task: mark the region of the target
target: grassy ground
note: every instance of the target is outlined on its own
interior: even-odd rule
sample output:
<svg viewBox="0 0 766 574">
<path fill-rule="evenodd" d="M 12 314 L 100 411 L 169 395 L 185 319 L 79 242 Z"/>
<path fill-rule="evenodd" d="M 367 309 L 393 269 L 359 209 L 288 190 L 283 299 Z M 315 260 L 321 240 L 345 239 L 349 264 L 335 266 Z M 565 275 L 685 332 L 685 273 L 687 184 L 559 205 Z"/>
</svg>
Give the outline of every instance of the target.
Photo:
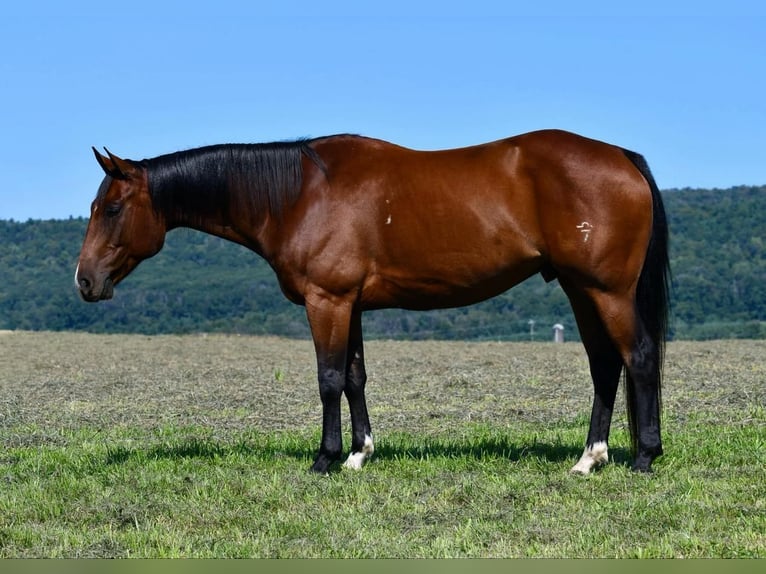
<svg viewBox="0 0 766 574">
<path fill-rule="evenodd" d="M 320 410 L 311 342 L 263 338 L 213 336 L 157 337 L 5 332 L 0 343 L 0 557 L 732 557 L 766 557 L 766 341 L 670 343 L 665 384 L 665 452 L 650 477 L 631 473 L 623 405 L 619 405 L 610 446 L 613 462 L 585 479 L 566 473 L 582 451 L 592 391 L 583 350 L 580 345 L 372 341 L 367 346 L 370 415 L 376 436 L 376 457 L 359 473 L 339 469 L 324 478 L 306 472 L 319 441 Z"/>
</svg>

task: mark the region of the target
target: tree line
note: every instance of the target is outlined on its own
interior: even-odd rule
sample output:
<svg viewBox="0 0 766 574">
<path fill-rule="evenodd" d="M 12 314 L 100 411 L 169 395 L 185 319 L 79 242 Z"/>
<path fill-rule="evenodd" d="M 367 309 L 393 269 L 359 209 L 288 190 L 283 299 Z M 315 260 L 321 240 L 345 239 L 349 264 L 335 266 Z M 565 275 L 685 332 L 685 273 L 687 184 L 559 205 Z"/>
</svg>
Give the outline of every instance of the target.
<svg viewBox="0 0 766 574">
<path fill-rule="evenodd" d="M 309 337 L 304 309 L 289 303 L 282 295 L 273 272 L 261 258 L 242 247 L 202 233 L 182 229 L 169 232 L 164 249 L 155 257 L 146 261 L 116 289 L 114 300 L 92 305 L 80 301 L 73 284 L 74 268 L 88 220 L 81 218 L 62 220 L 0 221 L 0 329 L 43 330 L 83 330 L 102 333 L 172 333 L 217 332 Z M 742 187 L 723 190 L 695 189 L 670 190 L 663 192 L 670 228 L 673 281 L 671 339 L 766 338 L 766 187 Z M 539 275 L 488 301 L 464 308 L 423 312 L 384 310 L 365 313 L 365 336 L 376 338 L 503 340 L 553 340 L 552 325 L 562 323 L 567 341 L 578 338 L 576 325 L 566 297 L 556 281 L 547 285 Z"/>
</svg>

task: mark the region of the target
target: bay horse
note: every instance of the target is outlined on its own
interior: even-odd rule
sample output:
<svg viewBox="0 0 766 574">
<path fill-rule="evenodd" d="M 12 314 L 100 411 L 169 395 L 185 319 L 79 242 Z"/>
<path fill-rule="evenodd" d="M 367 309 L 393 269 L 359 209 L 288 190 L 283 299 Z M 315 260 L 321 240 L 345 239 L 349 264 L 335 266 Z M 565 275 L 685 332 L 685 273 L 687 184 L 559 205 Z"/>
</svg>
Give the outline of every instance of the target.
<svg viewBox="0 0 766 574">
<path fill-rule="evenodd" d="M 167 231 L 182 226 L 223 237 L 255 251 L 271 265 L 286 298 L 305 307 L 316 352 L 320 399 L 323 407 L 321 444 L 311 469 L 324 474 L 342 455 L 341 396 L 345 394 L 350 411 L 353 441 L 345 466 L 359 469 L 374 450 L 365 396 L 366 377 L 361 316 L 364 311 L 385 308 L 420 310 L 465 306 L 497 295 L 539 272 L 548 282 L 557 279 L 571 302 L 588 359 L 594 387 L 592 414 L 584 451 L 571 472 L 583 474 L 608 461 L 607 446 L 617 388 L 623 369 L 634 470 L 650 472 L 653 460 L 662 453 L 660 430 L 661 378 L 669 296 L 668 230 L 661 196 L 645 159 L 635 152 L 559 130 L 543 130 L 461 149 L 419 151 L 352 134 L 274 143 L 213 145 L 136 161 L 93 150 L 105 176 L 91 207 L 91 215 L 74 277 L 82 299 L 92 302 L 112 298 L 114 287 L 142 261 L 161 251 Z"/>
</svg>

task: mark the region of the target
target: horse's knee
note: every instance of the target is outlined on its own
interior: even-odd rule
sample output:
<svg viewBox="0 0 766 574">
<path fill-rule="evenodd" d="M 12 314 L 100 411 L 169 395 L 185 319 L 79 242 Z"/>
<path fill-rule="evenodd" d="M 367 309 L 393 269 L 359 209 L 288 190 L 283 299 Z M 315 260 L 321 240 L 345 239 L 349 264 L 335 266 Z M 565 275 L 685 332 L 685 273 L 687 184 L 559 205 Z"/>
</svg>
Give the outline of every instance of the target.
<svg viewBox="0 0 766 574">
<path fill-rule="evenodd" d="M 340 371 L 333 369 L 325 369 L 319 372 L 319 385 L 320 397 L 323 402 L 337 400 L 343 392 L 345 387 L 345 377 Z"/>
</svg>

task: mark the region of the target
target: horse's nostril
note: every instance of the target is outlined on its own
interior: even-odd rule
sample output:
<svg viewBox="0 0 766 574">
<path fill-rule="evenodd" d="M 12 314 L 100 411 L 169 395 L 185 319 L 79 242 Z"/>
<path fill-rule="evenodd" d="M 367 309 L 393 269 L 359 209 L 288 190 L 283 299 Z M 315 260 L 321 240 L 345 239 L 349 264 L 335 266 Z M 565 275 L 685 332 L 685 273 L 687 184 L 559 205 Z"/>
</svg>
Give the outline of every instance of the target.
<svg viewBox="0 0 766 574">
<path fill-rule="evenodd" d="M 84 277 L 80 277 L 78 281 L 79 286 L 82 291 L 86 291 L 89 290 L 92 284 L 90 280 L 88 278 Z"/>
</svg>

